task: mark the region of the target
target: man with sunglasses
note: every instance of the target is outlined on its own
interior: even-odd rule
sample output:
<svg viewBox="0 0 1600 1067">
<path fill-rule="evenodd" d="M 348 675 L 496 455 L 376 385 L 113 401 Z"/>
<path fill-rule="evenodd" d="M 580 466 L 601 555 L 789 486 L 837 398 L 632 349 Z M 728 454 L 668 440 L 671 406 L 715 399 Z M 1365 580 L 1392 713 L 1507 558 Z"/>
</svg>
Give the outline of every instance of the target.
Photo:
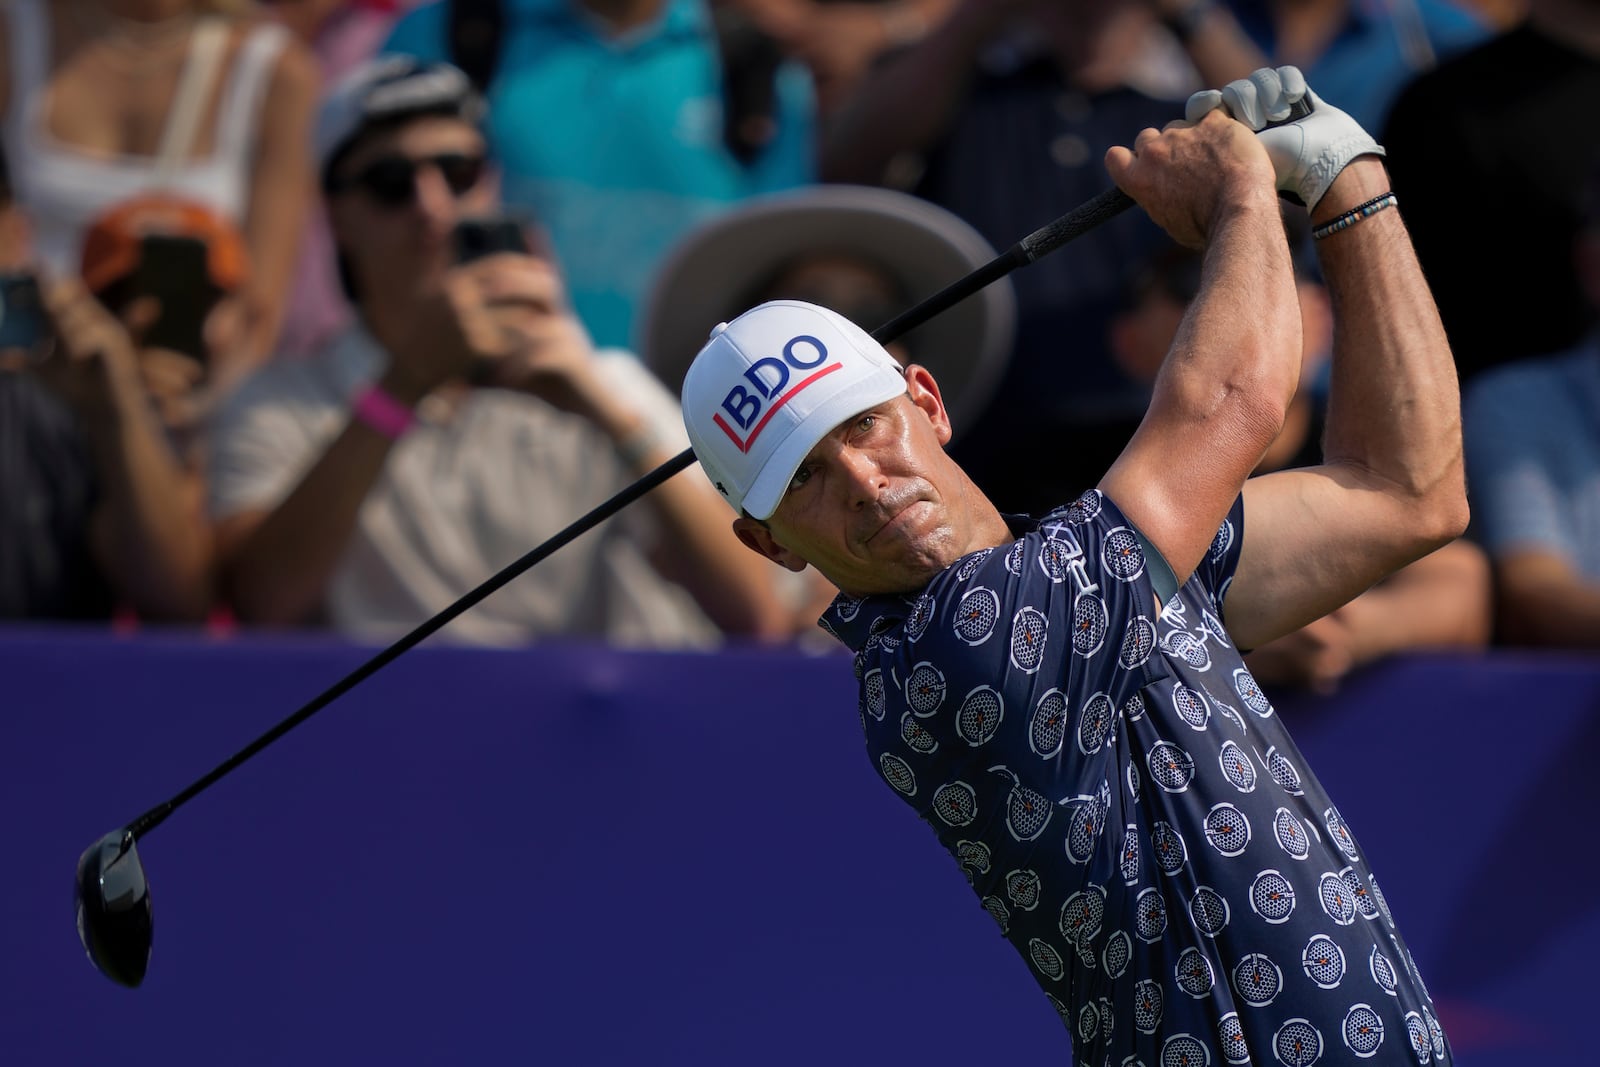
<svg viewBox="0 0 1600 1067">
<path fill-rule="evenodd" d="M 324 622 L 364 638 L 390 637 L 414 625 L 687 444 L 673 396 L 628 353 L 596 351 L 566 302 L 560 279 L 548 260 L 522 250 L 462 258 L 460 223 L 494 217 L 501 206 L 482 131 L 482 103 L 459 69 L 403 57 L 382 57 L 353 72 L 328 95 L 319 118 L 317 150 L 340 278 L 358 313 L 354 326 L 303 361 L 279 361 L 245 384 L 219 419 L 214 438 L 211 502 L 226 593 L 242 621 L 276 626 Z M 706 644 L 723 633 L 767 636 L 782 626 L 772 582 L 755 560 L 745 564 L 704 480 L 682 475 L 653 492 L 648 503 L 562 551 L 564 565 L 520 580 L 450 626 L 451 638 L 507 645 L 557 633 L 652 646 Z"/>
</svg>

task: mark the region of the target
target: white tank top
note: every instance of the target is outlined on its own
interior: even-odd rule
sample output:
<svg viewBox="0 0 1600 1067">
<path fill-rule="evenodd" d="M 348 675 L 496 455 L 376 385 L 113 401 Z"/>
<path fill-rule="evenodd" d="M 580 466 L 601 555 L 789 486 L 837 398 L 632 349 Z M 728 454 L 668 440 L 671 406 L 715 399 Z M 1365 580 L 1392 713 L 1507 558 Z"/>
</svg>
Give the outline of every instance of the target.
<svg viewBox="0 0 1600 1067">
<path fill-rule="evenodd" d="M 87 226 L 111 205 L 140 194 L 162 190 L 200 201 L 240 226 L 248 206 L 254 143 L 262 104 L 274 62 L 288 40 L 284 27 L 267 23 L 253 29 L 237 53 L 224 86 L 212 153 L 204 159 L 187 159 L 187 147 L 175 166 L 166 167 L 158 157 L 92 154 L 52 138 L 44 114 L 51 53 L 50 26 L 42 0 L 5 0 L 1 5 L 9 33 L 13 85 L 3 127 L 5 154 L 17 203 L 26 212 L 34 238 L 36 259 L 58 273 L 78 273 L 82 239 Z M 185 74 L 197 63 L 198 49 L 191 43 Z M 198 43 L 203 36 L 198 26 L 191 39 Z"/>
</svg>

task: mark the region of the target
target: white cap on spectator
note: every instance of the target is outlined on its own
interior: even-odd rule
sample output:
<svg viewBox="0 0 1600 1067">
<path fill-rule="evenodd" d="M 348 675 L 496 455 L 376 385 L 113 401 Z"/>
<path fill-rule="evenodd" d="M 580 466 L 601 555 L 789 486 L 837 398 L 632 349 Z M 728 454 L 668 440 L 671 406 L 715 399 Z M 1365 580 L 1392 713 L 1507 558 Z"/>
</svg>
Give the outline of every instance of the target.
<svg viewBox="0 0 1600 1067">
<path fill-rule="evenodd" d="M 319 172 L 326 181 L 331 163 L 371 124 L 414 115 L 437 114 L 458 117 L 475 125 L 484 119 L 485 105 L 466 74 L 448 63 L 426 62 L 406 55 L 382 55 L 360 65 L 343 77 L 324 97 L 316 123 L 314 145 Z"/>
<path fill-rule="evenodd" d="M 715 328 L 684 376 L 682 410 L 693 449 L 704 471 L 731 506 L 763 521 L 775 511 L 798 467 L 813 447 L 842 422 L 906 392 L 901 365 L 863 329 L 829 309 L 800 301 L 780 300 L 762 304 Z"/>
</svg>

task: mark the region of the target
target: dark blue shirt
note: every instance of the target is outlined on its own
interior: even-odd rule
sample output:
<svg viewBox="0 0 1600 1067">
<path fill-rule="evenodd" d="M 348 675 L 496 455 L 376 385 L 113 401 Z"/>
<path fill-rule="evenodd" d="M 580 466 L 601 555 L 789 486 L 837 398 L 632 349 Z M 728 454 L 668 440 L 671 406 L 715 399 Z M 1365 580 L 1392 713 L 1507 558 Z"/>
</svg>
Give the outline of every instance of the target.
<svg viewBox="0 0 1600 1067">
<path fill-rule="evenodd" d="M 1039 521 L 1012 519 L 1016 542 L 970 555 L 943 571 L 920 595 L 837 599 L 821 622 L 855 651 L 868 753 L 883 778 L 933 829 L 1071 1031 L 1078 1062 L 1156 1066 L 1340 1062 L 1449 1064 L 1451 1056 L 1436 1013 L 1360 849 L 1239 656 L 1220 620 L 1243 534 L 1243 501 L 1237 502 L 1198 570 L 1158 614 L 1140 538 L 1110 500 L 1093 491 Z"/>
</svg>

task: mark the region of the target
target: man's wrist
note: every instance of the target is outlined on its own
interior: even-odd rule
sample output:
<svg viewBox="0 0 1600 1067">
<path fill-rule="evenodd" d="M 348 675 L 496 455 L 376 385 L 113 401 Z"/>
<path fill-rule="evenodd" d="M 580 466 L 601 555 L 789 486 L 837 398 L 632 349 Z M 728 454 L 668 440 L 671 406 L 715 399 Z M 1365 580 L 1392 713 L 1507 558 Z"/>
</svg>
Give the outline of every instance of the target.
<svg viewBox="0 0 1600 1067">
<path fill-rule="evenodd" d="M 413 408 L 432 391 L 435 386 L 408 372 L 402 367 L 392 364 L 377 381 L 375 386 L 393 399 L 409 408 Z"/>
<path fill-rule="evenodd" d="M 359 389 L 352 399 L 352 414 L 355 419 L 390 440 L 397 440 L 405 434 L 415 422 L 413 404 L 402 401 L 379 384 L 371 384 Z"/>
<path fill-rule="evenodd" d="M 1390 179 L 1381 158 L 1376 156 L 1361 156 L 1352 161 L 1340 172 L 1311 213 L 1310 220 L 1313 228 L 1323 226 L 1364 203 L 1390 190 Z"/>
</svg>

